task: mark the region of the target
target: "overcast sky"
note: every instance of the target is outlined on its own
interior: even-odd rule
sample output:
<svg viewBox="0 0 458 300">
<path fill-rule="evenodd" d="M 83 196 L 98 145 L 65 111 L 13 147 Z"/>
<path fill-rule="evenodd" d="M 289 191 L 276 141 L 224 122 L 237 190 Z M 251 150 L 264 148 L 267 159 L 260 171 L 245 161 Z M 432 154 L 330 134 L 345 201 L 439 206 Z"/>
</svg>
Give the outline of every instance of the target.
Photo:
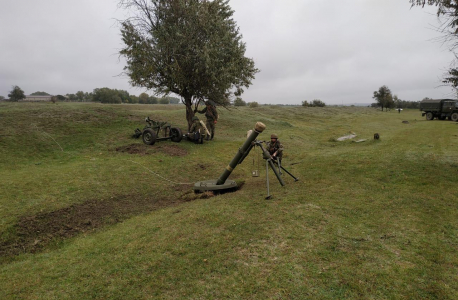
<svg viewBox="0 0 458 300">
<path fill-rule="evenodd" d="M 438 25 L 434 7 L 411 7 L 408 0 L 238 0 L 228 2 L 235 11 L 234 16 L 247 46 L 246 56 L 252 58 L 260 71 L 250 87 L 242 96 L 246 102 L 299 104 L 304 100 L 320 99 L 328 104 L 372 103 L 373 92 L 383 85 L 387 85 L 402 100 L 418 101 L 426 97 L 434 98 L 455 97 L 450 88 L 441 86 L 440 80 L 453 58 L 447 46 L 436 40 L 442 35 L 434 30 Z M 146 90 L 130 87 L 127 76 L 120 76 L 125 62 L 117 54 L 122 46 L 119 27 L 114 19 L 124 19 L 127 13 L 117 6 L 119 0 L 0 0 L 0 96 L 6 97 L 14 85 L 21 87 L 27 95 L 37 91 L 44 91 L 51 94 L 65 94 L 79 91 L 92 92 L 94 88 L 106 87 L 126 90 L 133 94 L 138 95 Z"/>
</svg>

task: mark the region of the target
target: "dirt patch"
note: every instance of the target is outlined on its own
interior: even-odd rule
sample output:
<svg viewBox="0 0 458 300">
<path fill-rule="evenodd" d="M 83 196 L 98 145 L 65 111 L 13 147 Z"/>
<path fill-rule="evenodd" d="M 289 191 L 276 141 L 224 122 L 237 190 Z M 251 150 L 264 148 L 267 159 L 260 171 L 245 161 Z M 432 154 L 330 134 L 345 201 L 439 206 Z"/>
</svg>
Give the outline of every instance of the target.
<svg viewBox="0 0 458 300">
<path fill-rule="evenodd" d="M 8 233 L 2 233 L 0 245 L 0 258 L 5 258 L 17 255 L 23 253 L 34 253 L 39 252 L 53 244 L 55 244 L 64 239 L 73 237 L 82 233 L 95 230 L 100 227 L 121 222 L 133 216 L 163 208 L 172 206 L 196 199 L 185 197 L 180 197 L 179 199 L 161 198 L 152 196 L 147 198 L 140 195 L 123 195 L 104 200 L 91 200 L 81 204 L 75 205 L 55 211 L 29 216 L 25 216 L 20 219 Z M 187 190 L 191 190 L 191 186 L 187 186 Z"/>
<path fill-rule="evenodd" d="M 163 144 L 165 145 L 160 145 L 158 148 L 158 150 L 162 151 L 162 152 L 170 155 L 171 156 L 184 156 L 188 154 L 187 150 L 181 148 L 177 146 L 172 144 L 171 145 Z"/>
<path fill-rule="evenodd" d="M 179 197 L 185 201 L 191 201 L 201 199 L 207 199 L 215 196 L 215 193 L 209 191 L 202 193 L 195 193 L 192 191 L 182 194 L 181 197 Z"/>
<path fill-rule="evenodd" d="M 217 195 L 239 190 L 244 186 L 244 181 L 238 181 L 238 188 L 228 191 L 194 193 L 191 185 L 176 185 L 175 191 L 184 193 L 176 198 L 139 195 L 140 194 L 118 196 L 105 199 L 90 200 L 80 204 L 76 204 L 56 211 L 21 217 L 15 225 L 6 232 L 0 233 L 0 264 L 8 261 L 14 256 L 25 253 L 37 253 L 49 248 L 60 244 L 63 240 L 74 237 L 82 233 L 94 231 L 102 227 L 115 224 L 137 215 L 150 212 L 162 208 L 175 206 L 185 202 L 202 199 L 207 199 Z"/>
<path fill-rule="evenodd" d="M 187 150 L 183 149 L 176 145 L 172 144 L 167 144 L 151 145 L 153 146 L 137 143 L 139 144 L 131 144 L 126 146 L 122 146 L 115 149 L 118 152 L 133 154 L 140 155 L 147 155 L 154 154 L 159 152 L 167 154 L 171 156 L 184 156 L 188 154 Z"/>
<path fill-rule="evenodd" d="M 138 144 L 129 144 L 131 145 L 123 146 L 116 148 L 116 151 L 119 152 L 133 154 L 137 154 L 144 155 L 149 153 L 147 152 L 151 149 L 146 145 Z"/>
</svg>

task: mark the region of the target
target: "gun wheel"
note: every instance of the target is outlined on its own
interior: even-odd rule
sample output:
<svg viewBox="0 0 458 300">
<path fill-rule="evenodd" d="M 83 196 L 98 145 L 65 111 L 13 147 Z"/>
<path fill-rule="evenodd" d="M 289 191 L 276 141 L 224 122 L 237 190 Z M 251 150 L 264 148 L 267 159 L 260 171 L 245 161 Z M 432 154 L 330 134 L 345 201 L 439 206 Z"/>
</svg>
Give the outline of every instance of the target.
<svg viewBox="0 0 458 300">
<path fill-rule="evenodd" d="M 154 144 L 156 141 L 156 133 L 150 128 L 148 128 L 143 131 L 143 133 L 142 138 L 144 143 L 148 145 L 154 145 Z"/>
<path fill-rule="evenodd" d="M 172 127 L 170 130 L 171 141 L 172 140 L 174 142 L 181 142 L 183 135 L 181 129 L 180 129 L 176 127 Z"/>
</svg>

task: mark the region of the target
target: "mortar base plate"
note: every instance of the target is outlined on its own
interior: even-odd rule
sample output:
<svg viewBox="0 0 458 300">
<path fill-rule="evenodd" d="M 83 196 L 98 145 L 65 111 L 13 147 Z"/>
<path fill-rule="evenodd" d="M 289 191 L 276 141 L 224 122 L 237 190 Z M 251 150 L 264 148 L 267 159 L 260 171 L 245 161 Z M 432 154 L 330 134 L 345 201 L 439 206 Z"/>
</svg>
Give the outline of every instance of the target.
<svg viewBox="0 0 458 300">
<path fill-rule="evenodd" d="M 195 192 L 216 191 L 223 191 L 237 188 L 237 184 L 235 181 L 231 180 L 226 180 L 223 184 L 219 185 L 216 184 L 218 180 L 208 180 L 204 181 L 200 181 L 195 183 L 193 188 Z"/>
</svg>

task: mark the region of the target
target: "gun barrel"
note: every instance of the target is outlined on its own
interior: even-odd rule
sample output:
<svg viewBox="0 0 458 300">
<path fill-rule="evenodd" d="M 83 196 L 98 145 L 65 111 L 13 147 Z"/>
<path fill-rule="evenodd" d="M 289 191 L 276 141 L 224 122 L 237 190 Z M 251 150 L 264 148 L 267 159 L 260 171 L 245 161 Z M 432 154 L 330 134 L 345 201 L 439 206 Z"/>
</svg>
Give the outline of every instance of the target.
<svg viewBox="0 0 458 300">
<path fill-rule="evenodd" d="M 255 140 L 257 136 L 265 130 L 266 126 L 261 122 L 257 122 L 254 129 L 250 135 L 247 139 L 229 164 L 219 178 L 216 183 L 216 185 L 220 185 L 224 184 L 226 180 L 241 160 L 241 158 L 247 155 L 248 155 L 247 151 L 251 150 L 252 146 L 251 146 L 253 141 Z"/>
</svg>

